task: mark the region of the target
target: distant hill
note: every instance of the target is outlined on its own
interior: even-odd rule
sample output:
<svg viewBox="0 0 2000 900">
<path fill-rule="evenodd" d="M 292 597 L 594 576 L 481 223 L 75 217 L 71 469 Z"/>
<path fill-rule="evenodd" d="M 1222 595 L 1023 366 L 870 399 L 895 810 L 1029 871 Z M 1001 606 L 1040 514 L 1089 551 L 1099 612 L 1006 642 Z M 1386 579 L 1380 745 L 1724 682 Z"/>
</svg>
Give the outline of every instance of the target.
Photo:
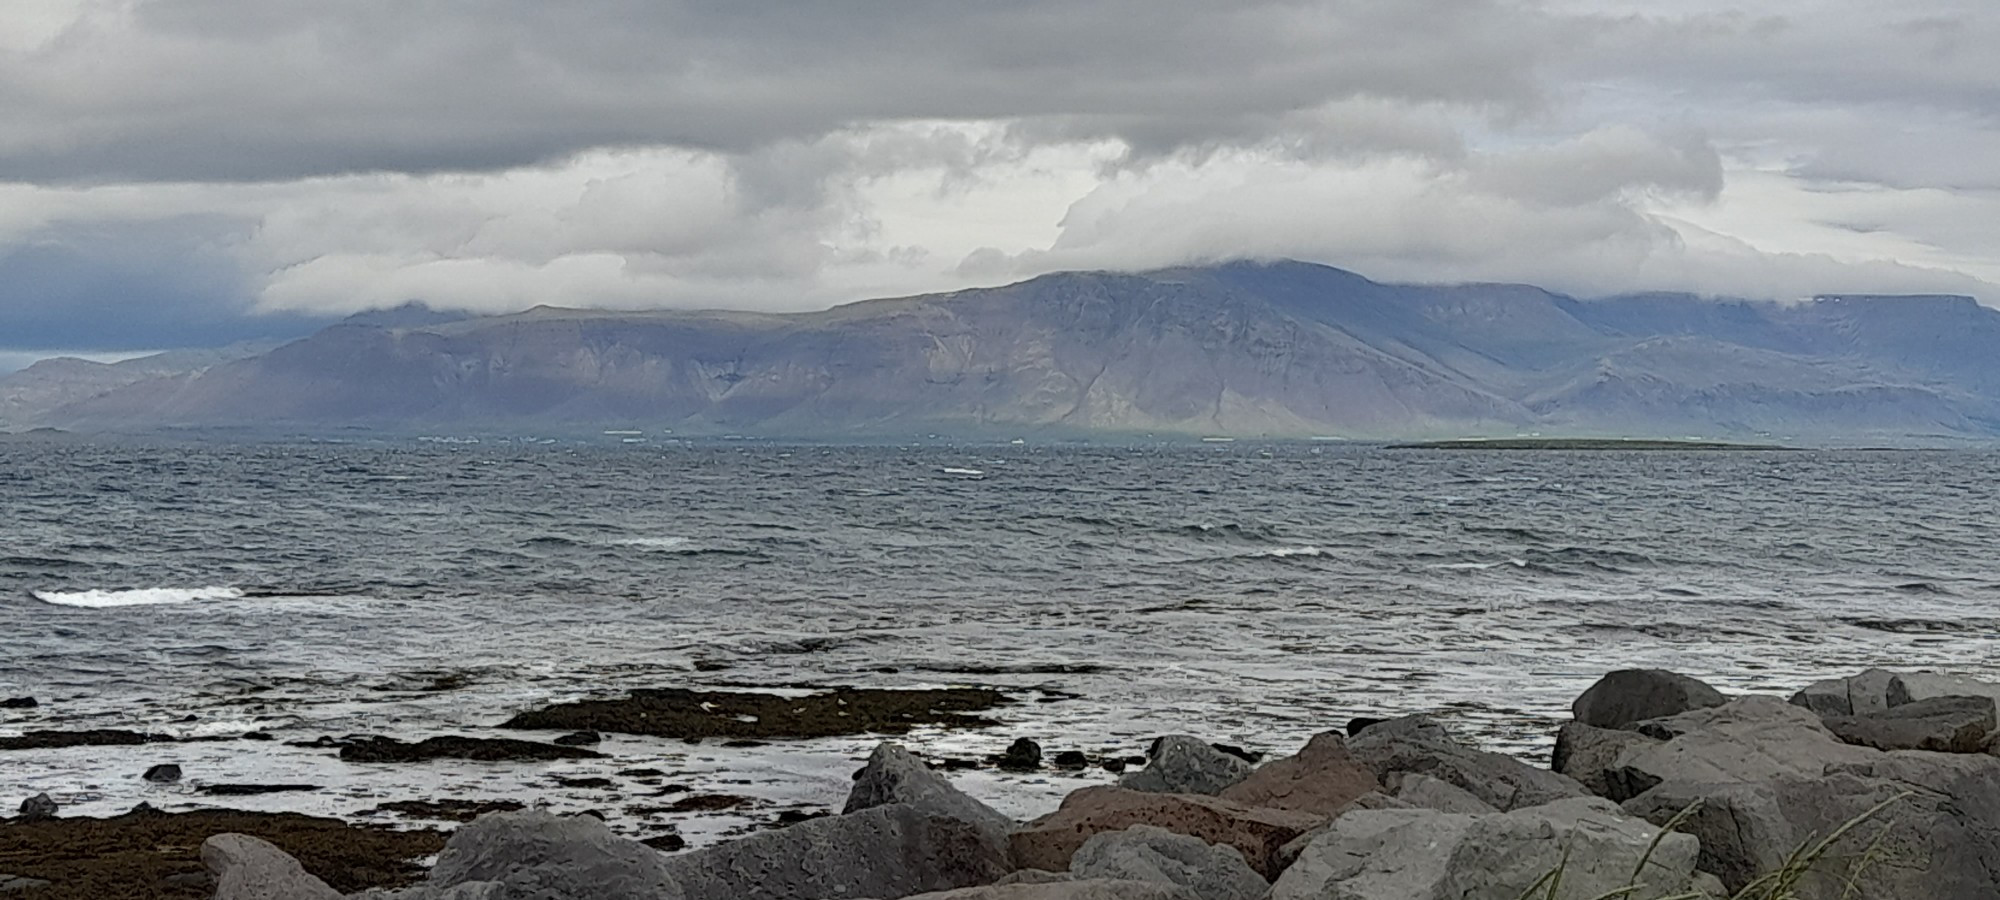
<svg viewBox="0 0 2000 900">
<path fill-rule="evenodd" d="M 1049 430 L 1374 438 L 1533 434 L 1649 437 L 1990 437 L 2000 432 L 2000 314 L 1963 297 L 1838 296 L 1785 305 L 1652 294 L 1584 300 L 1521 285 L 1390 286 L 1330 267 L 1282 261 L 1172 269 L 1141 274 L 1059 273 L 1000 288 L 857 303 L 818 313 L 610 312 L 539 308 L 508 316 L 458 319 L 412 308 L 352 319 L 309 338 L 229 361 L 136 377 L 44 362 L 0 382 L 1 421 L 82 429 L 194 425 L 628 425 L 681 431 L 850 436 L 942 429 L 964 434 Z M 20 385 L 61 374 L 73 387 L 37 393 Z"/>
</svg>

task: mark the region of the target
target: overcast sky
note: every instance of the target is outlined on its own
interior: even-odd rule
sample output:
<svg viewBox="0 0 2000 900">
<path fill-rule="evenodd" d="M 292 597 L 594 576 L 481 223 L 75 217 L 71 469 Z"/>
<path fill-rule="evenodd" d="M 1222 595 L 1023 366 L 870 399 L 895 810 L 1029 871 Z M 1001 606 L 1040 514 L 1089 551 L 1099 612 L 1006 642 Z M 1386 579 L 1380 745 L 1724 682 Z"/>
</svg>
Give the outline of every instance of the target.
<svg viewBox="0 0 2000 900">
<path fill-rule="evenodd" d="M 1001 283 L 1057 269 L 1149 267 L 1242 257 L 1292 257 L 1339 265 L 1385 281 L 1521 280 L 1584 295 L 1660 289 L 1782 299 L 1836 291 L 1969 293 L 2000 304 L 2000 7 L 1991 0 L 987 0 L 824 0 L 782 4 L 732 0 L 7 0 L 0 4 L 0 352 L 162 349 L 297 332 L 326 317 L 408 301 L 494 312 L 535 306 L 813 308 L 861 298 Z"/>
</svg>

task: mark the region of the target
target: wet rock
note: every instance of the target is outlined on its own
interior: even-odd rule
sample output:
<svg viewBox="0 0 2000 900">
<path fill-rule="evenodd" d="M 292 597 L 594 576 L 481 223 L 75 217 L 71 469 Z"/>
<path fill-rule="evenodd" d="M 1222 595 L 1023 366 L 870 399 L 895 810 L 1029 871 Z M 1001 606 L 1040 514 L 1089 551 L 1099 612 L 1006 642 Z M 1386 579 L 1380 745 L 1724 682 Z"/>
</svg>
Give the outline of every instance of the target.
<svg viewBox="0 0 2000 900">
<path fill-rule="evenodd" d="M 1375 717 L 1355 717 L 1350 719 L 1346 726 L 1346 733 L 1349 738 L 1357 736 L 1370 727 L 1384 723 L 1387 719 Z"/>
<path fill-rule="evenodd" d="M 998 725 L 996 721 L 975 714 L 1011 702 L 1001 692 L 982 689 L 895 690 L 839 688 L 800 698 L 748 692 L 717 692 L 670 689 L 633 691 L 627 698 L 559 704 L 515 716 L 500 727 L 513 729 L 588 730 L 678 738 L 796 738 L 841 736 L 871 733 L 900 734 L 920 725 L 972 728 Z"/>
<path fill-rule="evenodd" d="M 1218 751 L 1235 757 L 1253 765 L 1260 763 L 1266 757 L 1264 753 L 1247 750 L 1237 746 L 1219 743 L 1211 743 L 1211 747 Z"/>
<path fill-rule="evenodd" d="M 1161 883 L 1140 881 L 1068 880 L 1063 882 L 1021 883 L 972 888 L 913 896 L 904 900 L 1204 900 L 1183 888 Z"/>
<path fill-rule="evenodd" d="M 200 850 L 201 860 L 215 879 L 214 900 L 342 900 L 342 895 L 323 881 L 305 871 L 299 861 L 268 842 L 242 834 L 222 834 L 207 838 Z"/>
<path fill-rule="evenodd" d="M 1072 750 L 1058 752 L 1053 758 L 1052 766 L 1059 769 L 1075 771 L 1089 767 L 1089 760 L 1086 754 L 1081 751 Z"/>
<path fill-rule="evenodd" d="M 992 883 L 1012 868 L 973 826 L 956 818 L 929 814 L 910 806 L 895 804 L 809 821 L 782 830 L 761 832 L 727 843 L 662 859 L 690 898 L 740 898 L 744 900 L 812 900 L 854 897 L 900 898 L 916 894 Z"/>
<path fill-rule="evenodd" d="M 1442 897 L 1505 900 L 1542 894 L 1532 890 L 1549 872 L 1563 868 L 1559 897 L 1569 900 L 1615 896 L 1643 900 L 1680 895 L 1693 883 L 1699 843 L 1685 834 L 1663 834 L 1646 822 L 1626 817 L 1616 805 L 1600 798 L 1573 798 L 1502 814 L 1466 815 L 1424 810 L 1358 811 L 1342 816 L 1308 846 L 1272 887 L 1271 900 L 1346 897 L 1374 900 L 1430 900 Z M 1642 859 L 1646 861 L 1637 890 L 1626 890 Z"/>
<path fill-rule="evenodd" d="M 172 737 L 119 730 L 96 729 L 98 730 L 68 731 L 34 730 L 15 737 L 0 737 L 0 750 L 30 750 L 101 746 L 125 746 L 176 742 Z"/>
<path fill-rule="evenodd" d="M 1120 774 L 1125 772 L 1127 768 L 1126 760 L 1122 758 L 1106 758 L 1100 764 L 1101 768 L 1106 771 L 1115 774 Z"/>
<path fill-rule="evenodd" d="M 686 848 L 687 842 L 681 835 L 674 833 L 667 833 L 642 840 L 641 843 L 647 846 L 663 852 L 677 852 Z"/>
<path fill-rule="evenodd" d="M 303 792 L 312 792 L 321 790 L 323 786 L 313 785 L 283 784 L 210 784 L 201 786 L 196 790 L 200 795 L 226 797 L 255 796 L 276 793 Z"/>
<path fill-rule="evenodd" d="M 717 794 L 699 794 L 681 798 L 663 809 L 671 813 L 712 812 L 737 809 L 757 805 L 761 802 L 753 798 L 735 795 Z"/>
<path fill-rule="evenodd" d="M 1275 855 L 1281 846 L 1320 823 L 1322 817 L 1313 814 L 1269 808 L 1254 808 L 1216 797 L 1141 792 L 1109 786 L 1086 788 L 1069 794 L 1057 811 L 1025 825 L 1011 833 L 1009 843 L 1017 866 L 1057 871 L 1067 870 L 1077 849 L 1092 836 L 1106 831 L 1121 831 L 1136 825 L 1151 825 L 1216 844 L 1226 844 L 1240 851 L 1250 866 L 1268 878 L 1276 872 Z"/>
<path fill-rule="evenodd" d="M 32 822 L 43 821 L 55 818 L 59 811 L 58 805 L 47 793 L 41 793 L 22 802 L 19 808 L 19 822 Z"/>
<path fill-rule="evenodd" d="M 1006 835 L 1017 825 L 1015 821 L 962 792 L 902 747 L 888 742 L 877 746 L 855 779 L 842 811 L 846 814 L 886 805 L 903 804 L 930 814 L 953 817 L 974 825 L 1001 853 L 1006 851 Z"/>
<path fill-rule="evenodd" d="M 560 746 L 577 747 L 598 745 L 602 740 L 602 736 L 594 731 L 579 731 L 553 739 L 553 744 Z"/>
<path fill-rule="evenodd" d="M 1558 734 L 1552 758 L 1552 770 L 1577 780 L 1593 793 L 1620 801 L 1636 795 L 1649 787 L 1651 783 L 1632 784 L 1619 760 L 1628 749 L 1659 744 L 1658 739 L 1631 731 L 1599 728 L 1578 722 L 1571 722 L 1563 726 Z"/>
<path fill-rule="evenodd" d="M 483 815 L 492 813 L 518 811 L 525 807 L 521 802 L 510 800 L 476 800 L 447 799 L 423 801 L 398 801 L 382 804 L 371 812 L 393 814 L 407 818 L 459 822 L 469 822 Z"/>
<path fill-rule="evenodd" d="M 1427 775 L 1457 786 L 1497 809 L 1507 811 L 1589 794 L 1581 784 L 1566 776 L 1529 766 L 1512 758 L 1465 747 L 1434 722 L 1422 717 L 1409 717 L 1375 725 L 1348 743 L 1349 752 L 1385 783 L 1393 775 L 1412 773 Z"/>
<path fill-rule="evenodd" d="M 1789 702 L 1823 716 L 1840 716 L 1863 715 L 1888 709 L 1888 684 L 1897 677 L 1897 673 L 1877 668 L 1867 670 L 1855 676 L 1820 681 L 1808 686 L 1792 696 Z"/>
<path fill-rule="evenodd" d="M 0 700 L 0 709 L 9 709 L 14 710 L 39 708 L 40 704 L 34 697 L 18 697 Z"/>
<path fill-rule="evenodd" d="M 1823 725 L 1845 743 L 1883 750 L 1917 750 L 1954 753 L 1978 753 L 1987 750 L 1990 737 L 1999 725 L 1994 698 L 1981 696 L 1942 696 L 1906 703 L 1866 715 L 1822 717 Z"/>
<path fill-rule="evenodd" d="M 254 731 L 244 733 L 240 736 L 240 740 L 266 742 L 275 740 L 275 736 L 266 732 Z"/>
<path fill-rule="evenodd" d="M 616 785 L 611 779 L 603 777 L 570 777 L 555 775 L 550 775 L 550 780 L 562 787 L 574 789 L 607 789 Z"/>
<path fill-rule="evenodd" d="M 773 822 L 767 827 L 778 828 L 787 827 L 815 819 L 826 817 L 833 814 L 827 810 L 804 810 L 795 809 L 781 811 Z"/>
<path fill-rule="evenodd" d="M 1100 833 L 1087 840 L 1072 857 L 1070 873 L 1075 880 L 1121 880 L 1154 882 L 1181 886 L 1203 900 L 1261 900 L 1270 888 L 1269 882 L 1250 867 L 1237 848 L 1217 845 L 1143 824 L 1121 831 Z"/>
<path fill-rule="evenodd" d="M 1469 814 L 1484 814 L 1498 812 L 1494 807 L 1469 792 L 1441 780 L 1417 773 L 1405 773 L 1394 777 L 1395 784 L 1391 785 L 1392 796 L 1412 807 L 1450 813 Z"/>
<path fill-rule="evenodd" d="M 1018 738 L 1001 754 L 994 759 L 995 765 L 1004 770 L 1013 771 L 1031 771 L 1040 768 L 1042 763 L 1042 748 L 1038 743 L 1026 737 Z"/>
<path fill-rule="evenodd" d="M 504 885 L 504 896 L 544 898 L 548 900 L 680 900 L 686 895 L 666 866 L 666 858 L 650 847 L 615 836 L 602 821 L 588 817 L 562 817 L 533 810 L 487 815 L 461 828 L 446 844 L 426 882 L 429 888 L 446 889 L 483 882 Z"/>
<path fill-rule="evenodd" d="M 1247 761 L 1219 750 L 1207 742 L 1191 736 L 1172 735 L 1156 739 L 1151 750 L 1151 760 L 1145 769 L 1121 777 L 1119 785 L 1129 790 L 1162 793 L 1217 795 L 1251 775 L 1253 768 Z"/>
<path fill-rule="evenodd" d="M 1646 669 L 1613 671 L 1604 676 L 1572 703 L 1572 711 L 1576 721 L 1599 728 L 1622 728 L 1637 722 L 1676 715 L 1690 710 L 1723 705 L 1728 699 L 1712 687 L 1692 677 L 1664 670 Z"/>
<path fill-rule="evenodd" d="M 433 737 L 413 744 L 380 736 L 351 739 L 341 745 L 339 757 L 345 761 L 359 763 L 409 763 L 443 759 L 455 759 L 479 761 L 535 761 L 603 758 L 603 754 L 586 749 L 510 739 L 489 739 L 455 736 Z"/>
<path fill-rule="evenodd" d="M 41 879 L 27 878 L 0 873 L 0 894 L 33 891 L 50 886 L 51 882 Z"/>
<path fill-rule="evenodd" d="M 1382 789 L 1372 770 L 1353 757 L 1341 735 L 1327 731 L 1311 738 L 1299 754 L 1269 763 L 1219 793 L 1222 798 L 1250 806 L 1292 810 L 1330 817 L 1358 797 Z"/>
<path fill-rule="evenodd" d="M 620 777 L 639 778 L 660 778 L 666 775 L 664 771 L 653 768 L 636 768 L 622 770 L 617 773 Z"/>
</svg>

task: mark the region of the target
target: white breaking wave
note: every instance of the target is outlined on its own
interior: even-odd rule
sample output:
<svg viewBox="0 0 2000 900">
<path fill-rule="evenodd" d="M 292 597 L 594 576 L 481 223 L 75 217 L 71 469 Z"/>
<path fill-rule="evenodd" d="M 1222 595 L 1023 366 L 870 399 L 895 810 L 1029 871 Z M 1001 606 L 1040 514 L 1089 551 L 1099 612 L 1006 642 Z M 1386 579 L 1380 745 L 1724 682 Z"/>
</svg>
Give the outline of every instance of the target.
<svg viewBox="0 0 2000 900">
<path fill-rule="evenodd" d="M 970 476 L 982 476 L 985 474 L 983 470 L 959 467 L 945 467 L 941 469 L 942 473 L 946 474 Z"/>
<path fill-rule="evenodd" d="M 650 537 L 623 539 L 615 542 L 620 545 L 661 552 L 674 552 L 689 549 L 690 539 L 683 537 L 670 537 Z"/>
<path fill-rule="evenodd" d="M 1296 547 L 1282 547 L 1249 553 L 1243 556 L 1255 558 L 1261 557 L 1266 558 L 1319 557 L 1326 555 L 1324 549 L 1314 546 L 1298 546 Z"/>
<path fill-rule="evenodd" d="M 70 592 L 44 591 L 31 591 L 31 596 L 42 602 L 54 605 L 84 608 L 113 608 L 135 606 L 164 605 L 216 600 L 236 600 L 246 596 L 242 590 L 231 587 L 206 587 L 193 589 L 171 588 L 151 588 L 119 591 L 91 590 Z"/>
</svg>

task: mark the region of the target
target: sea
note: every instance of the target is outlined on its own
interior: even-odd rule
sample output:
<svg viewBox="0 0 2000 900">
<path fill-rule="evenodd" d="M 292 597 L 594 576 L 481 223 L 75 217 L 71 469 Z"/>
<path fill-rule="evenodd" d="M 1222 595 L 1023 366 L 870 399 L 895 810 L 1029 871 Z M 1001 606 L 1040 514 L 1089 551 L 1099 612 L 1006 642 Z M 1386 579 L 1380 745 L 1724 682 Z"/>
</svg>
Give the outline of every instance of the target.
<svg viewBox="0 0 2000 900">
<path fill-rule="evenodd" d="M 36 729 L 122 728 L 210 742 L 0 753 L 0 802 L 48 792 L 71 814 L 112 815 L 138 805 L 288 810 L 409 826 L 375 807 L 399 800 L 507 800 L 568 811 L 596 810 L 635 837 L 680 831 L 693 845 L 760 826 L 784 810 L 836 812 L 874 737 L 779 741 L 751 748 L 607 734 L 603 762 L 358 764 L 301 743 L 354 734 L 554 738 L 493 728 L 521 709 L 641 688 L 1000 687 L 1016 697 L 985 730 L 922 729 L 897 739 L 934 758 L 981 759 L 1026 736 L 1052 753 L 1141 754 L 1154 736 L 1180 732 L 1279 756 L 1355 717 L 1434 713 L 1467 740 L 1541 764 L 1572 699 L 1606 670 L 1669 667 L 1731 691 L 1788 694 L 1811 681 L 1880 666 L 2000 678 L 2000 453 L 1979 450 L 1738 452 L 1417 450 L 1337 442 L 1005 443 L 830 446 L 742 440 L 666 441 L 612 435 L 573 439 L 401 438 L 268 442 L 0 443 L 0 697 L 35 696 L 38 708 L 0 711 L 0 736 Z M 1113 779 L 1106 771 L 1009 773 L 982 768 L 954 774 L 968 791 L 1017 817 L 1047 812 L 1068 790 Z M 678 791 L 746 797 L 736 810 L 663 813 L 658 790 L 619 773 L 652 768 Z M 313 788 L 250 797 L 210 798 L 203 787 L 251 783 Z M 180 783 L 150 784 L 139 775 L 159 762 L 183 767 Z"/>
</svg>

